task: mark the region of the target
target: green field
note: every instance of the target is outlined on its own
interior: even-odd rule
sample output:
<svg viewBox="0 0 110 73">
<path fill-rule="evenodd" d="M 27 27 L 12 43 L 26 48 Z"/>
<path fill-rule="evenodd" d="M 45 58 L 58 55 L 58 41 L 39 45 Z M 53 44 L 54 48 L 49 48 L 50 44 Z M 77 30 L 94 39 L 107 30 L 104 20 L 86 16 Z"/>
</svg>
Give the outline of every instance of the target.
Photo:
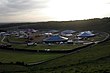
<svg viewBox="0 0 110 73">
<path fill-rule="evenodd" d="M 64 54 L 53 54 L 39 53 L 27 53 L 29 52 L 25 53 L 27 52 L 22 52 L 10 51 L 0 50 L 0 62 L 4 63 L 8 63 L 13 62 L 13 63 L 20 62 L 28 63 L 39 62 L 48 60 L 62 55 Z"/>
<path fill-rule="evenodd" d="M 13 36 L 8 37 L 9 40 L 13 42 L 24 42 L 28 39 L 24 39 Z"/>
<path fill-rule="evenodd" d="M 36 72 L 49 73 L 55 72 L 58 73 L 64 73 L 62 72 L 67 73 L 103 73 L 103 71 L 105 71 L 109 73 L 110 71 L 110 48 L 109 50 L 110 46 L 110 41 L 108 41 L 108 42 L 94 46 L 91 46 L 82 50 L 81 51 L 74 54 L 68 55 L 64 57 L 51 61 L 46 63 L 35 66 L 32 67 L 33 70 L 36 70 Z"/>
<path fill-rule="evenodd" d="M 61 45 L 50 45 L 52 46 L 47 45 L 43 44 L 45 45 L 41 44 L 36 45 L 38 46 L 28 46 L 25 44 L 20 44 L 22 45 L 17 44 L 13 44 L 12 47 L 14 48 L 23 49 L 36 50 L 43 50 L 47 49 L 54 50 L 67 50 L 74 49 L 78 47 L 83 46 L 82 44 L 69 44 L 67 45 L 68 44 L 63 45 L 65 44 Z"/>
<path fill-rule="evenodd" d="M 62 57 L 55 60 L 49 61 L 45 63 L 34 66 L 25 67 L 23 71 L 21 68 L 19 70 L 18 68 L 22 66 L 16 65 L 15 68 L 17 68 L 13 71 L 22 71 L 22 72 L 13 72 L 16 73 L 22 73 L 24 71 L 24 73 L 29 73 L 31 71 L 33 73 L 105 73 L 103 72 L 109 73 L 110 71 L 110 48 L 109 50 L 110 46 L 110 41 L 100 44 L 92 46 L 85 48 L 78 52 Z M 7 68 L 5 70 L 5 65 L 0 65 L 0 67 L 4 67 L 2 69 L 7 71 L 11 71 L 13 69 L 13 65 L 10 66 L 11 67 L 12 66 L 11 70 L 10 68 L 9 68 L 10 70 L 7 70 Z M 25 69 L 29 68 L 28 69 L 28 70 Z M 9 66 L 6 66 L 8 67 L 9 67 Z"/>
<path fill-rule="evenodd" d="M 25 73 L 29 72 L 29 69 L 27 67 L 18 65 L 6 65 L 2 64 L 4 65 L 0 65 L 0 73 L 3 73 L 1 72 L 6 73 L 15 73 L 18 72 L 16 73 L 23 72 L 21 73 L 25 72 Z"/>
</svg>

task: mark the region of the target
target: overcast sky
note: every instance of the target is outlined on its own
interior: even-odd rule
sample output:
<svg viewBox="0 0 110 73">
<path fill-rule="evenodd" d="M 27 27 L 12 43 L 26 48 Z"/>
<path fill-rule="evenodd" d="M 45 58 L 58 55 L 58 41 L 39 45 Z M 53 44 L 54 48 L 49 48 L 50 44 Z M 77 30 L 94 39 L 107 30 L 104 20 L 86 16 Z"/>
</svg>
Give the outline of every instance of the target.
<svg viewBox="0 0 110 73">
<path fill-rule="evenodd" d="M 55 20 L 53 21 L 68 20 L 78 20 L 82 19 L 95 18 L 110 17 L 110 0 L 0 0 L 0 22 L 31 22 L 35 21 L 33 22 L 42 21 L 48 21 Z"/>
</svg>

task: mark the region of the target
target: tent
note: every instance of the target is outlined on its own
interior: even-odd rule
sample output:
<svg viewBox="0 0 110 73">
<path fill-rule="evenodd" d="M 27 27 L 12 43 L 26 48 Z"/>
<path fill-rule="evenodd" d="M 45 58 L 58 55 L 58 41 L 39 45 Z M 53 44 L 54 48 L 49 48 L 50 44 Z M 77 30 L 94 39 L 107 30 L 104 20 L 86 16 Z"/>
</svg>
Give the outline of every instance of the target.
<svg viewBox="0 0 110 73">
<path fill-rule="evenodd" d="M 68 38 L 57 35 L 52 35 L 54 36 L 51 36 L 43 40 L 43 42 L 48 43 L 55 43 L 60 42 L 58 43 L 63 42 L 67 42 L 68 40 Z"/>
<path fill-rule="evenodd" d="M 96 35 L 94 34 L 90 31 L 83 31 L 85 32 L 81 32 L 76 36 L 81 37 L 92 37 Z"/>
<path fill-rule="evenodd" d="M 71 35 L 77 31 L 69 30 L 65 30 L 61 32 L 61 35 L 64 36 L 73 36 Z"/>
<path fill-rule="evenodd" d="M 60 32 L 57 30 L 52 30 L 48 31 L 48 33 L 52 33 L 55 34 Z"/>
</svg>

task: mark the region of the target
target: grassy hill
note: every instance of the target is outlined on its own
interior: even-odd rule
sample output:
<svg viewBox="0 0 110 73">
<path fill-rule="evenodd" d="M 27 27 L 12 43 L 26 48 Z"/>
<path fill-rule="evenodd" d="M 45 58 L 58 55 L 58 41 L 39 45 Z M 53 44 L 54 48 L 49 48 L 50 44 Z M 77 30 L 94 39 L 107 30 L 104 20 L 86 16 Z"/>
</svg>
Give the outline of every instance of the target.
<svg viewBox="0 0 110 73">
<path fill-rule="evenodd" d="M 109 26 L 110 28 L 110 18 L 106 17 L 108 18 L 101 18 L 103 19 L 97 18 L 85 20 L 81 20 L 71 21 L 54 21 L 44 22 L 40 22 L 34 23 L 36 22 L 32 23 L 11 23 L 3 25 L 4 24 L 0 25 L 1 30 L 2 29 L 18 29 L 27 28 L 42 29 L 57 29 L 61 30 L 66 29 L 81 30 L 95 30 L 102 31 L 106 31 L 110 30 Z"/>
<path fill-rule="evenodd" d="M 73 54 L 68 55 L 58 59 L 42 64 L 35 66 L 32 67 L 32 70 L 41 73 L 39 72 L 44 73 L 110 73 L 110 48 L 109 50 L 110 46 L 110 41 L 100 44 L 96 45 L 98 46 L 91 46 L 80 51 Z"/>
<path fill-rule="evenodd" d="M 0 64 L 0 72 L 5 73 L 110 73 L 110 40 L 96 45 L 94 45 L 90 46 L 74 53 L 72 53 L 68 55 L 58 58 L 54 60 L 51 60 L 41 64 L 33 66 L 25 66 L 10 64 Z M 10 25 L 6 24 L 1 26 L 0 25 L 0 29 L 4 30 L 14 28 L 14 29 L 19 28 L 19 29 L 23 28 L 27 28 L 44 29 L 58 29 L 62 30 L 65 29 L 82 30 L 92 30 L 103 31 L 110 32 L 110 18 L 105 18 L 101 19 L 98 18 L 94 19 L 83 20 L 71 21 L 65 21 L 57 22 L 53 21 L 51 22 L 47 22 L 29 23 L 19 23 L 12 25 L 11 23 L 9 28 L 8 26 L 8 29 L 6 25 Z M 30 55 L 28 55 L 30 58 L 31 59 Z M 22 54 L 19 56 L 22 56 L 23 52 Z M 22 57 L 21 57 L 22 59 L 24 58 Z"/>
<path fill-rule="evenodd" d="M 8 64 L 10 65 L 7 65 L 3 64 L 5 65 L 0 64 L 0 70 L 1 72 L 10 73 L 110 73 L 110 39 L 109 41 L 99 44 L 91 46 L 90 46 L 79 51 L 75 53 L 72 53 L 62 57 L 58 58 L 54 60 L 48 61 L 44 63 L 38 65 L 32 66 L 26 66 L 15 65 L 11 64 L 13 65 Z"/>
</svg>

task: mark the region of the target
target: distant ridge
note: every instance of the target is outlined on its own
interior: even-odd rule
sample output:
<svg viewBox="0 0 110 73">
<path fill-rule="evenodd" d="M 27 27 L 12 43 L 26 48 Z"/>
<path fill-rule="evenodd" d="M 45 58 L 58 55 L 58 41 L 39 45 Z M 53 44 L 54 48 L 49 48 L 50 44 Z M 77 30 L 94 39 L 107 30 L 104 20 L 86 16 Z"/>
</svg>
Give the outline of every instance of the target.
<svg viewBox="0 0 110 73">
<path fill-rule="evenodd" d="M 5 23 L 5 26 L 2 22 L 2 24 L 0 24 L 0 29 L 5 29 L 3 30 L 9 29 L 13 29 L 11 28 L 16 29 L 25 29 L 29 28 L 40 29 L 59 29 L 59 30 L 63 29 L 67 29 L 82 30 L 92 30 L 105 31 L 109 31 L 110 30 L 109 26 L 110 28 L 110 17 L 107 17 L 103 18 L 98 18 L 90 19 L 82 20 L 68 21 L 54 21 L 40 22 L 28 22 L 24 23 L 26 22 L 20 23 Z"/>
</svg>

